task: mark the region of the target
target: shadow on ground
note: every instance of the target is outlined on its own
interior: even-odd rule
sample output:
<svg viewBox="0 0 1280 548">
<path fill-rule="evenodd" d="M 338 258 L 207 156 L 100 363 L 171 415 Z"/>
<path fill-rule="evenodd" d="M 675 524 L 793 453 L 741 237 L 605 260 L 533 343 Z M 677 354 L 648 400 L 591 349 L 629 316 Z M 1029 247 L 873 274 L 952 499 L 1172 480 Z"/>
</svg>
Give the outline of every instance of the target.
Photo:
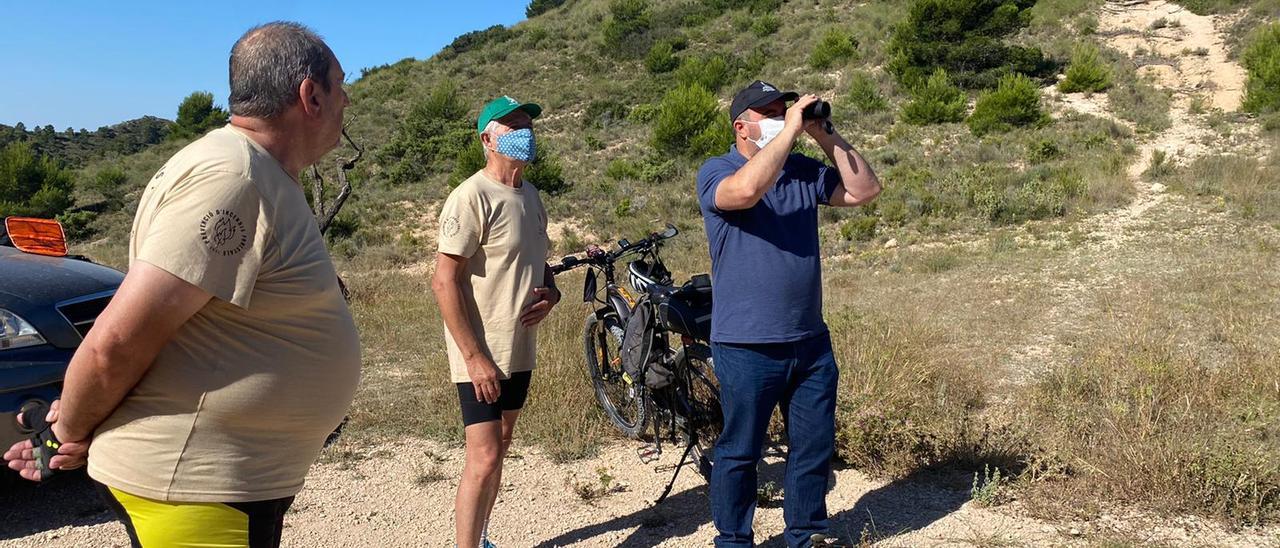
<svg viewBox="0 0 1280 548">
<path fill-rule="evenodd" d="M 19 538 L 65 527 L 93 525 L 111 521 L 115 518 L 100 500 L 83 469 L 55 478 L 47 484 L 39 484 L 19 479 L 12 481 L 0 480 L 0 540 Z"/>
<path fill-rule="evenodd" d="M 832 531 L 846 541 L 875 540 L 922 529 L 956 511 L 970 498 L 965 474 L 952 472 L 921 472 L 892 482 L 864 494 L 851 509 L 832 508 Z M 603 522 L 582 527 L 537 544 L 537 548 L 550 548 L 578 543 L 597 545 L 603 542 L 623 548 L 650 547 L 672 538 L 692 535 L 711 520 L 707 487 L 703 485 L 676 493 L 661 504 Z M 770 481 L 781 486 L 785 467 L 783 462 L 776 460 L 760 468 L 760 486 Z M 786 543 L 781 533 L 763 540 L 757 537 L 760 547 L 783 547 Z M 762 504 L 768 507 L 780 507 L 782 502 L 781 498 Z M 622 538 L 614 536 L 618 531 L 631 531 Z M 642 496 L 646 494 L 629 493 L 617 496 Z M 835 487 L 835 477 L 833 473 L 829 489 Z"/>
</svg>

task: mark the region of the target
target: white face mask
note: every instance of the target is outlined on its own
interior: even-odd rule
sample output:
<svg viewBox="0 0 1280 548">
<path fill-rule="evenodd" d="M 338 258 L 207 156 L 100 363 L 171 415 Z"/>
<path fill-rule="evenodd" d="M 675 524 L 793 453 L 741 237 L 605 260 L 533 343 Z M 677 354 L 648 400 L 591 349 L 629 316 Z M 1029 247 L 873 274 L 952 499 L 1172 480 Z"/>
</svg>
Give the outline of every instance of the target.
<svg viewBox="0 0 1280 548">
<path fill-rule="evenodd" d="M 763 119 L 757 122 L 760 128 L 761 136 L 758 140 L 752 140 L 752 142 L 762 149 L 781 133 L 785 126 L 785 117 L 776 117 Z"/>
</svg>

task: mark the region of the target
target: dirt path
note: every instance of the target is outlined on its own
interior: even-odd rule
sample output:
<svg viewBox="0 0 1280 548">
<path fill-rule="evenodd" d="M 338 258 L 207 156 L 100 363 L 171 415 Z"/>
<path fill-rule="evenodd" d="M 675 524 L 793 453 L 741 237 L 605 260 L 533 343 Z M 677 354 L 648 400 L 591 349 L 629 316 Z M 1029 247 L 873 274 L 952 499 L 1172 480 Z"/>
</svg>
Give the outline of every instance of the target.
<svg viewBox="0 0 1280 548">
<path fill-rule="evenodd" d="M 493 517 L 492 537 L 500 547 L 675 547 L 708 546 L 713 535 L 704 481 L 690 470 L 682 474 L 671 497 L 656 507 L 652 502 L 669 476 L 639 462 L 630 443 L 607 447 L 599 457 L 561 466 L 550 461 L 534 448 L 519 448 L 507 462 L 501 494 Z M 286 521 L 285 546 L 451 546 L 452 502 L 462 464 L 462 450 L 416 439 L 403 445 L 378 449 L 373 457 L 316 464 Z M 1015 503 L 995 510 L 981 508 L 969 501 L 969 477 L 932 475 L 893 482 L 875 481 L 854 470 L 838 470 L 828 500 L 837 530 L 853 539 L 863 538 L 885 547 L 944 546 L 1082 546 L 1098 526 L 1089 524 L 1049 523 L 1025 517 Z M 27 488 L 0 498 L 0 508 L 10 509 L 0 522 L 0 548 L 26 546 L 125 547 L 124 532 L 82 486 L 66 483 L 49 489 Z M 1227 532 L 1205 522 L 1187 520 L 1178 527 L 1149 533 L 1151 539 L 1183 544 L 1194 542 L 1218 546 L 1280 546 L 1275 537 Z M 756 516 L 757 541 L 768 547 L 781 547 L 782 510 L 775 501 L 759 509 Z M 588 501 L 575 492 L 575 484 L 601 486 L 601 470 L 613 477 L 610 494 Z M 772 457 L 764 471 L 764 481 L 779 481 L 783 465 Z M 19 508 L 16 499 L 35 500 L 37 505 Z M 339 451 L 372 449 L 339 446 Z M 660 464 L 676 460 L 669 453 Z"/>
</svg>

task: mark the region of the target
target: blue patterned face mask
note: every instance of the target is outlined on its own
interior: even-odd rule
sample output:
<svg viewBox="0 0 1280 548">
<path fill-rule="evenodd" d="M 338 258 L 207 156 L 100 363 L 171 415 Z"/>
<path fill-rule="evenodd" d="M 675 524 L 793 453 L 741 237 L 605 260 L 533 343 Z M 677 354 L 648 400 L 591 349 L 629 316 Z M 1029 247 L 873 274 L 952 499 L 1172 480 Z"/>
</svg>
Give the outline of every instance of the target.
<svg viewBox="0 0 1280 548">
<path fill-rule="evenodd" d="M 536 146 L 533 130 L 525 128 L 511 131 L 498 137 L 496 141 L 496 151 L 501 154 L 510 158 L 527 163 L 532 162 L 536 156 Z"/>
</svg>

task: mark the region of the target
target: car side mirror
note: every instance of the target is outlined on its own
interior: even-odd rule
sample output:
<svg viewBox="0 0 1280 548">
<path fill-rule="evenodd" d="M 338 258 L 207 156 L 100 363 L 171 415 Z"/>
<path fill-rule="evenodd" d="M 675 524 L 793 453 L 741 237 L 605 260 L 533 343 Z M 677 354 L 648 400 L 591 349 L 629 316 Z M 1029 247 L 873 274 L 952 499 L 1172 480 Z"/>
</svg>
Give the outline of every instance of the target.
<svg viewBox="0 0 1280 548">
<path fill-rule="evenodd" d="M 13 246 L 24 252 L 33 254 L 59 257 L 67 255 L 67 247 L 65 234 L 60 223 L 56 220 L 20 217 L 7 217 L 5 221 L 5 228 L 9 239 Z"/>
</svg>

